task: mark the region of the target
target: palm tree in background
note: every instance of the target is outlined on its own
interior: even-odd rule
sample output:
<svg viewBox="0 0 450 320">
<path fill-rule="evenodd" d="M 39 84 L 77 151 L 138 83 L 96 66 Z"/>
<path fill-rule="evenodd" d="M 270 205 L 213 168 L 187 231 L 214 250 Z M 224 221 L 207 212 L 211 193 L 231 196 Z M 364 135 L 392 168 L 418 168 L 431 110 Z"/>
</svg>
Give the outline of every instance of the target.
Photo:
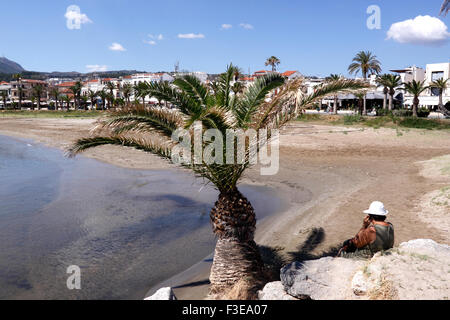
<svg viewBox="0 0 450 320">
<path fill-rule="evenodd" d="M 56 87 L 51 87 L 49 90 L 49 95 L 53 98 L 55 99 L 55 111 L 59 110 L 58 109 L 58 103 L 60 95 L 59 89 Z"/>
<path fill-rule="evenodd" d="M 440 112 L 447 116 L 450 116 L 450 110 L 446 109 L 443 103 L 443 97 L 444 91 L 448 89 L 447 81 L 448 83 L 449 79 L 443 80 L 445 79 L 440 79 L 433 81 L 430 86 L 430 88 L 434 88 L 438 89 L 439 100 L 438 109 Z"/>
<path fill-rule="evenodd" d="M 106 100 L 108 97 L 108 93 L 104 90 L 99 90 L 101 91 L 97 92 L 99 97 L 101 98 L 102 102 L 102 110 L 105 110 L 106 108 Z"/>
<path fill-rule="evenodd" d="M 388 74 L 386 78 L 386 83 L 385 83 L 389 93 L 389 110 L 392 111 L 393 109 L 393 105 L 395 90 L 397 88 L 402 84 L 401 79 L 402 78 L 398 75 Z"/>
<path fill-rule="evenodd" d="M 141 98 L 142 99 L 142 103 L 144 107 L 145 106 L 146 88 L 146 87 L 145 83 L 141 82 L 140 81 L 137 85 L 133 86 L 134 93 L 136 98 L 138 98 L 134 100 Z"/>
<path fill-rule="evenodd" d="M 272 56 L 266 60 L 265 65 L 265 66 L 269 66 L 269 64 L 272 68 L 272 72 L 275 72 L 277 67 L 281 62 L 280 61 L 277 57 L 273 56 Z"/>
<path fill-rule="evenodd" d="M 377 81 L 379 87 L 382 86 L 383 88 L 384 97 L 383 102 L 383 109 L 386 110 L 387 108 L 387 102 L 389 91 L 387 84 L 389 75 L 388 74 L 384 74 L 382 75 L 377 77 L 376 81 Z"/>
<path fill-rule="evenodd" d="M 337 74 L 331 74 L 330 76 L 326 78 L 327 83 L 328 82 L 332 82 L 337 81 L 342 78 L 341 77 L 341 76 Z M 335 93 L 334 97 L 333 114 L 337 114 L 338 99 L 338 95 L 336 94 Z"/>
<path fill-rule="evenodd" d="M 7 102 L 8 92 L 6 90 L 2 90 L 0 94 L 3 101 L 4 108 L 6 111 L 7 107 Z"/>
<path fill-rule="evenodd" d="M 70 109 L 70 104 L 71 100 L 69 96 L 68 95 L 64 95 L 63 97 L 62 95 L 62 101 L 66 103 L 67 111 L 71 110 Z"/>
<path fill-rule="evenodd" d="M 40 106 L 42 94 L 44 93 L 44 89 L 42 85 L 38 84 L 32 87 L 32 94 L 34 98 L 35 96 L 37 103 L 37 109 L 40 110 Z"/>
<path fill-rule="evenodd" d="M 360 71 L 362 75 L 365 82 L 369 73 L 375 74 L 379 74 L 381 71 L 381 63 L 378 61 L 376 56 L 369 51 L 359 51 L 353 59 L 351 64 L 349 65 L 348 70 L 350 74 L 356 74 Z M 366 99 L 365 95 L 363 100 L 364 106 L 364 114 L 366 115 L 367 108 L 366 107 Z"/>
<path fill-rule="evenodd" d="M 130 103 L 130 99 L 133 92 L 133 86 L 130 84 L 124 84 L 121 89 L 121 92 L 128 106 Z"/>
<path fill-rule="evenodd" d="M 240 95 L 234 95 L 231 90 L 234 70 L 231 64 L 225 73 L 221 74 L 218 79 L 217 92 L 213 93 L 195 77 L 187 75 L 176 79 L 172 84 L 165 82 L 146 83 L 148 95 L 168 102 L 177 109 L 169 110 L 152 107 L 134 106 L 117 111 L 99 122 L 98 128 L 111 133 L 101 136 L 81 139 L 75 142 L 68 151 L 70 157 L 93 147 L 109 144 L 131 147 L 155 154 L 163 158 L 171 159 L 173 147 L 180 144 L 172 139 L 172 135 L 178 128 L 185 128 L 192 139 L 194 130 L 201 123 L 203 132 L 209 129 L 217 129 L 225 137 L 228 130 L 267 129 L 270 134 L 271 129 L 278 128 L 299 115 L 296 111 L 309 106 L 325 96 L 341 91 L 357 90 L 368 86 L 364 82 L 353 80 L 340 80 L 328 83 L 310 95 L 303 94 L 300 89 L 304 87 L 303 79 L 297 79 L 286 82 L 282 76 L 274 73 L 259 78 Z M 213 232 L 218 237 L 210 277 L 212 293 L 219 292 L 243 278 L 261 279 L 263 266 L 260 254 L 254 239 L 256 224 L 256 215 L 251 204 L 238 188 L 238 183 L 244 172 L 250 165 L 250 157 L 257 145 L 245 143 L 245 152 L 238 152 L 243 158 L 242 162 L 237 161 L 237 156 L 229 163 L 224 163 L 227 146 L 234 149 L 235 139 L 231 143 L 224 141 L 223 150 L 215 151 L 213 156 L 201 159 L 192 158 L 182 166 L 190 169 L 198 176 L 213 184 L 219 192 L 219 197 L 210 213 Z M 281 91 L 269 101 L 265 101 L 267 94 L 278 87 Z M 202 148 L 208 147 L 211 141 L 204 141 Z M 211 162 L 212 157 L 217 160 Z"/>
<path fill-rule="evenodd" d="M 98 93 L 96 91 L 90 90 L 87 93 L 88 96 L 91 103 L 91 110 L 94 110 L 94 105 L 95 105 L 95 109 L 97 109 L 96 104 L 97 106 L 97 101 Z M 94 103 L 95 101 L 95 104 Z"/>
<path fill-rule="evenodd" d="M 378 58 L 369 51 L 361 51 L 352 59 L 353 63 L 349 64 L 348 70 L 350 74 L 356 74 L 361 72 L 364 80 L 366 80 L 369 73 L 378 74 L 381 72 L 381 63 L 376 59 Z"/>
<path fill-rule="evenodd" d="M 404 87 L 403 90 L 413 95 L 414 96 L 413 101 L 413 116 L 416 117 L 418 116 L 418 112 L 417 114 L 419 104 L 420 102 L 419 98 L 420 94 L 429 88 L 429 87 L 424 85 L 425 81 L 419 81 L 413 80 L 410 82 L 404 83 Z"/>
<path fill-rule="evenodd" d="M 69 88 L 69 89 L 72 93 L 74 97 L 74 105 L 75 111 L 79 109 L 80 105 L 81 93 L 83 85 L 81 82 L 82 81 L 76 81 L 74 85 Z"/>
<path fill-rule="evenodd" d="M 115 98 L 114 95 L 114 89 L 116 89 L 116 86 L 110 81 L 109 80 L 106 84 L 106 87 L 109 91 L 109 108 L 113 107 L 112 106 L 113 100 Z"/>
</svg>

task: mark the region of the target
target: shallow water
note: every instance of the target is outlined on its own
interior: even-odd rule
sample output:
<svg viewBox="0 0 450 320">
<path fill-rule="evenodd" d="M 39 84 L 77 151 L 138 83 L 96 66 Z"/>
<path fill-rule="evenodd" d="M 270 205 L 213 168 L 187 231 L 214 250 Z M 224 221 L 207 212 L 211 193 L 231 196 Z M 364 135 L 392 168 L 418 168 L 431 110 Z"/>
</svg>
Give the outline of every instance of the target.
<svg viewBox="0 0 450 320">
<path fill-rule="evenodd" d="M 217 197 L 217 192 L 188 173 L 180 171 L 145 171 L 120 168 L 82 157 L 67 159 L 60 150 L 51 149 L 32 142 L 0 136 L 0 299 L 142 299 L 150 287 L 186 269 L 212 252 L 215 242 L 209 222 L 209 212 Z M 253 204 L 259 219 L 280 210 L 283 204 L 274 191 L 269 188 L 243 185 L 239 188 Z M 69 290 L 66 285 L 68 268 L 71 264 L 81 267 L 81 290 Z"/>
</svg>

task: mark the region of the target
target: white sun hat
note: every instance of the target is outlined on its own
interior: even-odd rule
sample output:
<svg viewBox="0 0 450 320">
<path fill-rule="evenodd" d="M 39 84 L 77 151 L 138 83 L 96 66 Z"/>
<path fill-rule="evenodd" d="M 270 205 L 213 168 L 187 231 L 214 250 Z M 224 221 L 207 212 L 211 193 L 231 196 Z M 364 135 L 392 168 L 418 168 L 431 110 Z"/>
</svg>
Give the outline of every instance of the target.
<svg viewBox="0 0 450 320">
<path fill-rule="evenodd" d="M 373 202 L 372 202 L 368 210 L 365 210 L 364 213 L 374 215 L 382 216 L 386 216 L 389 212 L 390 211 L 386 210 L 383 203 L 379 201 L 375 201 Z"/>
</svg>

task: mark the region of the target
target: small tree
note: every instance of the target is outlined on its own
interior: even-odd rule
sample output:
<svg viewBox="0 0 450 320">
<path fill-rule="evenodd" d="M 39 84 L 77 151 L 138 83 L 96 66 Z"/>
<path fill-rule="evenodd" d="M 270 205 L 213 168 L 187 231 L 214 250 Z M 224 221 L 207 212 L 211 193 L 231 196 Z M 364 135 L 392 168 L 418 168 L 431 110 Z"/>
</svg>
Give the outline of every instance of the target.
<svg viewBox="0 0 450 320">
<path fill-rule="evenodd" d="M 429 88 L 429 87 L 424 85 L 425 81 L 419 81 L 413 80 L 410 82 L 404 83 L 404 88 L 403 90 L 413 95 L 413 116 L 416 117 L 418 116 L 418 112 L 417 114 L 419 104 L 420 102 L 419 98 L 420 94 Z"/>
<path fill-rule="evenodd" d="M 443 95 L 445 91 L 448 87 L 447 83 L 450 79 L 443 80 L 445 79 L 440 79 L 433 81 L 430 86 L 430 88 L 436 88 L 438 91 L 439 97 L 438 110 L 442 113 L 447 116 L 450 116 L 450 110 L 446 109 L 443 103 Z"/>
</svg>

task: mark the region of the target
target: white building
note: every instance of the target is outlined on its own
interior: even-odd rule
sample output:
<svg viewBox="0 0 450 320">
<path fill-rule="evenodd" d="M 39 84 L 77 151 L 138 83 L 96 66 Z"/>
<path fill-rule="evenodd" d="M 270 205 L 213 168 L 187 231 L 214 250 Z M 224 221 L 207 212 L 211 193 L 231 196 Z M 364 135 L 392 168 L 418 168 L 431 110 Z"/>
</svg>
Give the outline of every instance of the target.
<svg viewBox="0 0 450 320">
<path fill-rule="evenodd" d="M 390 70 L 397 73 L 401 76 L 403 82 L 411 82 L 412 80 L 421 81 L 425 81 L 424 85 L 429 86 L 434 81 L 441 79 L 449 79 L 450 77 L 450 63 L 437 63 L 433 64 L 427 64 L 425 70 L 415 66 L 399 70 Z M 438 91 L 435 89 L 428 89 L 423 92 L 419 98 L 421 108 L 422 107 L 434 108 L 439 104 Z M 449 106 L 446 108 L 450 109 L 450 79 L 447 83 L 447 89 L 443 93 L 443 104 Z M 404 93 L 404 104 L 410 107 L 413 103 L 413 96 L 408 93 Z"/>
</svg>

